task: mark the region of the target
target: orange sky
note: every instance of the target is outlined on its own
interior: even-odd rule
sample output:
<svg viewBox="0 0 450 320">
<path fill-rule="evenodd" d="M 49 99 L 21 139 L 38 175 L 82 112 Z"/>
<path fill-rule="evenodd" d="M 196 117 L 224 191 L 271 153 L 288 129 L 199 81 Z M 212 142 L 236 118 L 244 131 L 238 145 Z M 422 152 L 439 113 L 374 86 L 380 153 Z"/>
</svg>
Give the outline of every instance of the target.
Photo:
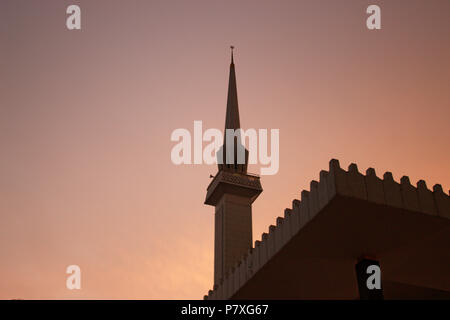
<svg viewBox="0 0 450 320">
<path fill-rule="evenodd" d="M 429 188 L 440 182 L 446 191 L 450 186 L 450 129 L 450 1 L 440 1 L 260 1 L 41 1 L 1 0 L 0 8 L 0 298 L 51 299 L 82 298 L 143 299 L 202 298 L 213 284 L 213 208 L 203 205 L 210 174 L 216 173 L 216 165 L 172 165 L 170 152 L 175 143 L 170 141 L 170 133 L 177 128 L 193 129 L 193 120 L 202 120 L 205 128 L 224 128 L 230 44 L 236 45 L 235 56 L 241 123 L 244 128 L 280 128 L 280 169 L 277 175 L 261 177 L 264 191 L 253 206 L 253 232 L 255 241 L 309 184 L 336 157 L 344 168 L 356 161 L 361 172 L 373 166 L 380 177 L 386 171 L 392 171 L 397 182 L 402 175 L 409 175 L 413 184 L 424 178 Z M 70 4 L 79 4 L 82 11 L 82 31 L 67 31 L 65 9 Z M 370 31 L 364 26 L 368 4 L 378 4 L 382 11 L 382 30 Z M 66 287 L 66 266 L 79 264 L 82 274 L 82 291 L 69 291 Z M 258 166 L 250 166 L 251 172 L 259 172 Z"/>
</svg>

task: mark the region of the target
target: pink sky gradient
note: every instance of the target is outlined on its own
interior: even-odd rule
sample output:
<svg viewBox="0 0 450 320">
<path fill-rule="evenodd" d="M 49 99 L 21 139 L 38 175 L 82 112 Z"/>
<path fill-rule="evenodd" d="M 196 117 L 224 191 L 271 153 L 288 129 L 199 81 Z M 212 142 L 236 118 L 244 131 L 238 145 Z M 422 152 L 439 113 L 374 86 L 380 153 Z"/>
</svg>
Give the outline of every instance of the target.
<svg viewBox="0 0 450 320">
<path fill-rule="evenodd" d="M 280 169 L 277 175 L 260 178 L 264 191 L 253 206 L 253 233 L 255 241 L 309 184 L 336 157 L 345 168 L 352 162 L 357 163 L 361 172 L 373 166 L 380 177 L 386 171 L 392 171 L 397 182 L 402 175 L 409 175 L 412 183 L 424 178 L 429 188 L 439 182 L 446 191 L 450 186 L 450 40 L 450 1 L 324 1 L 74 1 L 63 0 L 41 1 L 1 0 L 0 8 L 0 299 L 22 298 L 27 299 L 169 299 L 202 298 L 213 285 L 213 208 L 203 204 L 210 174 L 216 174 L 216 165 L 172 165 L 170 152 L 175 143 L 170 141 L 170 133 L 177 128 L 193 129 L 193 120 L 202 120 L 205 128 L 224 128 L 230 45 L 234 45 L 241 123 L 244 128 L 280 128 Z M 72 3 L 80 5 L 82 12 L 82 31 L 68 31 L 65 25 L 65 8 Z M 382 30 L 370 31 L 364 26 L 368 4 L 378 4 L 382 10 Z M 69 291 L 65 286 L 67 265 L 78 264 L 82 272 L 82 291 Z M 251 166 L 250 171 L 259 172 L 258 166 Z"/>
</svg>

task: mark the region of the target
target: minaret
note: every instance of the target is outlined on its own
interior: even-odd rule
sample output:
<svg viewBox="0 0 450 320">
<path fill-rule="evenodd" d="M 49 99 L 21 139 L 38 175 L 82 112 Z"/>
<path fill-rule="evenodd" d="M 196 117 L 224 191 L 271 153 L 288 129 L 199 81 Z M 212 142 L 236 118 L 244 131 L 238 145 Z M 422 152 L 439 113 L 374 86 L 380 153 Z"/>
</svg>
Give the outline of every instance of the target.
<svg viewBox="0 0 450 320">
<path fill-rule="evenodd" d="M 215 238 L 214 261 L 214 284 L 220 284 L 230 270 L 252 246 L 252 204 L 262 191 L 259 177 L 247 173 L 248 152 L 245 148 L 245 163 L 237 164 L 237 144 L 241 142 L 234 138 L 234 161 L 226 164 L 227 145 L 224 137 L 224 144 L 218 154 L 218 159 L 223 158 L 223 164 L 218 164 L 218 172 L 207 188 L 205 204 L 215 206 Z M 232 48 L 226 114 L 225 129 L 239 129 L 240 125 L 234 60 Z"/>
</svg>

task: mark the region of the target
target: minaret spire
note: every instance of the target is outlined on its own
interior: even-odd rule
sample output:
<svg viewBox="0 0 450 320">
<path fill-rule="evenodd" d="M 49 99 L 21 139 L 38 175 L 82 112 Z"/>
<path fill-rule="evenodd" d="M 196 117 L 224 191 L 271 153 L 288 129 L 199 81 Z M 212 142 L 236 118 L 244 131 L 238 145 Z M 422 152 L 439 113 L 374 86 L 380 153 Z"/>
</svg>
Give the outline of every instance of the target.
<svg viewBox="0 0 450 320">
<path fill-rule="evenodd" d="M 225 129 L 233 129 L 235 130 L 240 128 L 239 110 L 238 105 L 237 90 L 235 69 L 234 60 L 234 46 L 231 46 L 231 59 L 229 79 L 228 92 L 227 104 L 226 117 Z"/>
<path fill-rule="evenodd" d="M 221 149 L 218 153 L 218 158 L 223 160 L 218 166 L 219 170 L 226 170 L 235 172 L 246 173 L 247 171 L 248 157 L 249 154 L 247 149 L 241 144 L 241 140 L 237 138 L 237 136 L 234 137 L 234 143 L 230 144 L 227 140 L 227 130 L 230 129 L 236 131 L 241 128 L 240 122 L 237 92 L 236 78 L 234 60 L 234 46 L 230 46 L 231 50 L 231 60 L 229 78 L 227 103 L 224 136 L 224 143 Z M 238 162 L 238 151 L 240 152 L 244 150 L 244 159 L 241 158 L 241 154 Z"/>
</svg>

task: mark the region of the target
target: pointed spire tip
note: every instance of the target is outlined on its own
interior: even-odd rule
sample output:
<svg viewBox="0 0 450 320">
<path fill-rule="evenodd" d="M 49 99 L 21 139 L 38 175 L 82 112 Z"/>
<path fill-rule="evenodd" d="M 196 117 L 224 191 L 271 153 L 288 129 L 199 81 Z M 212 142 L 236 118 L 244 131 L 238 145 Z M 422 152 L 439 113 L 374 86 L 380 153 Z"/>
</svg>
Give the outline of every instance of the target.
<svg viewBox="0 0 450 320">
<path fill-rule="evenodd" d="M 231 64 L 234 64 L 234 59 L 233 52 L 235 47 L 232 45 L 230 46 L 231 50 Z"/>
</svg>

